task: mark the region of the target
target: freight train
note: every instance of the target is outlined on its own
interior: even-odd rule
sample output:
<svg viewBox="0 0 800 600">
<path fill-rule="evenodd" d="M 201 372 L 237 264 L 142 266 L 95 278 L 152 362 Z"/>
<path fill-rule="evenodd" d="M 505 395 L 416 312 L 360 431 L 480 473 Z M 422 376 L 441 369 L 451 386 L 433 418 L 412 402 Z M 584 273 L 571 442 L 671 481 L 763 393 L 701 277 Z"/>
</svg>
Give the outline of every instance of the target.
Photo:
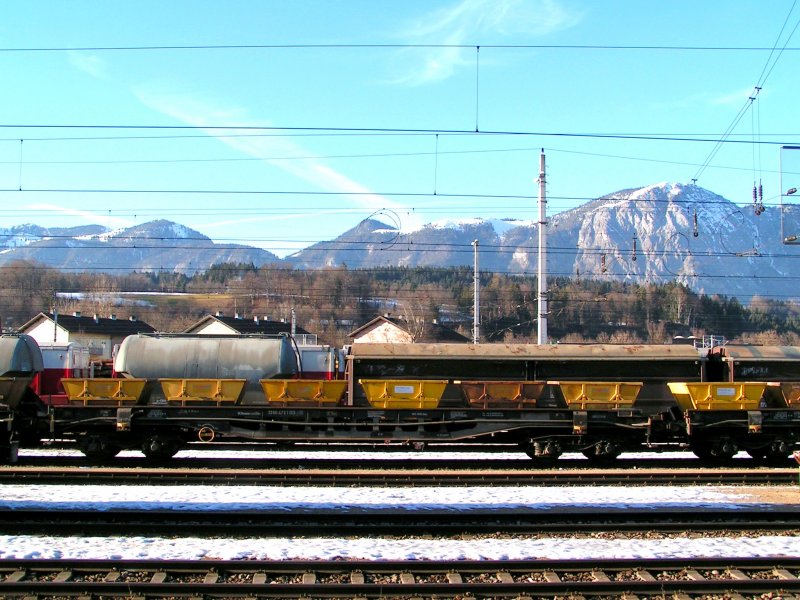
<svg viewBox="0 0 800 600">
<path fill-rule="evenodd" d="M 63 377 L 64 401 L 36 393 L 31 384 L 43 369 L 41 352 L 30 336 L 0 336 L 0 450 L 4 460 L 15 460 L 17 447 L 50 439 L 73 440 L 90 459 L 108 460 L 124 449 L 140 449 L 148 459 L 166 460 L 183 447 L 218 441 L 263 443 L 265 447 L 295 443 L 384 444 L 416 449 L 469 442 L 472 448 L 515 445 L 540 464 L 550 464 L 565 452 L 580 452 L 594 461 L 611 461 L 624 451 L 662 451 L 688 448 L 704 460 L 726 461 L 742 449 L 755 459 L 784 460 L 800 443 L 800 347 L 725 346 L 705 350 L 683 345 L 376 344 L 354 344 L 346 352 L 328 347 L 302 352 L 289 337 L 148 335 L 126 337 L 115 356 L 113 378 Z M 305 371 L 299 358 L 316 356 L 314 368 Z"/>
</svg>

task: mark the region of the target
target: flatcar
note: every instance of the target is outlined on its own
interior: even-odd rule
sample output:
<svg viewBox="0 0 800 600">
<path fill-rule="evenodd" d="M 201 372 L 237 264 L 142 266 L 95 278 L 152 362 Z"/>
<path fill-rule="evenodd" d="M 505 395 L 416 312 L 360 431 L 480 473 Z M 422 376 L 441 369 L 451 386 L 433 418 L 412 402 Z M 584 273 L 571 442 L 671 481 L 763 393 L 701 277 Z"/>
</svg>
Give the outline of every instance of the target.
<svg viewBox="0 0 800 600">
<path fill-rule="evenodd" d="M 705 460 L 725 460 L 742 449 L 758 459 L 784 459 L 797 447 L 800 436 L 800 348 L 730 347 L 708 351 L 680 345 L 355 344 L 346 352 L 344 378 L 304 378 L 296 350 L 288 338 L 148 335 L 127 337 L 115 359 L 116 379 L 63 378 L 68 400 L 62 405 L 38 404 L 36 418 L 17 418 L 15 406 L 8 407 L 9 439 L 73 438 L 88 457 L 108 460 L 122 449 L 140 449 L 148 458 L 165 459 L 187 445 L 220 440 L 283 444 L 296 442 L 380 444 L 420 447 L 467 442 L 473 446 L 517 445 L 536 461 L 548 465 L 565 452 L 581 452 L 592 460 L 610 461 L 624 451 L 690 449 Z"/>
</svg>

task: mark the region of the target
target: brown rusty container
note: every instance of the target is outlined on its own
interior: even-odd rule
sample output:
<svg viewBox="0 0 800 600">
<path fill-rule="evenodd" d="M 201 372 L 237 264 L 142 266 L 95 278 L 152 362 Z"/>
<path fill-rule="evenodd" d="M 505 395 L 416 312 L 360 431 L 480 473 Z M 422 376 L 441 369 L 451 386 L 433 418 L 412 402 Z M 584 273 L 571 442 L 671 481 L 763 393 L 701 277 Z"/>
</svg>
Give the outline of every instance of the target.
<svg viewBox="0 0 800 600">
<path fill-rule="evenodd" d="M 268 402 L 271 406 L 336 406 L 343 397 L 347 386 L 346 380 L 298 379 L 262 379 L 260 383 Z"/>
<path fill-rule="evenodd" d="M 472 407 L 479 408 L 531 408 L 535 407 L 545 388 L 547 382 L 533 381 L 461 381 L 460 386 L 464 397 Z"/>
</svg>

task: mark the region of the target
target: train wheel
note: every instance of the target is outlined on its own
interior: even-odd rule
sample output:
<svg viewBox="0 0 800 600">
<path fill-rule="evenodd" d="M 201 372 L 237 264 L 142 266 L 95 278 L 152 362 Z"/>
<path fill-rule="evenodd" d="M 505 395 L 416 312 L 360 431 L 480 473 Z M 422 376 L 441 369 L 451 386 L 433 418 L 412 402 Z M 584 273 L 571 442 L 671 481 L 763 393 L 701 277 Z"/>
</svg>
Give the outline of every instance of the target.
<svg viewBox="0 0 800 600">
<path fill-rule="evenodd" d="M 699 444 L 693 444 L 691 447 L 692 452 L 699 458 L 706 461 L 715 462 L 724 462 L 730 460 L 738 453 L 739 449 L 736 443 L 729 439 L 719 439 L 709 443 Z"/>
<path fill-rule="evenodd" d="M 142 451 L 146 458 L 153 460 L 167 460 L 173 457 L 180 449 L 180 444 L 171 439 L 155 436 L 145 440 L 142 446 Z"/>
<path fill-rule="evenodd" d="M 88 458 L 97 461 L 103 461 L 112 459 L 121 451 L 120 447 L 114 444 L 109 440 L 100 436 L 85 436 L 79 440 L 79 450 Z"/>
<path fill-rule="evenodd" d="M 792 450 L 792 445 L 784 439 L 777 438 L 766 448 L 765 457 L 767 461 L 782 461 L 788 458 Z"/>
<path fill-rule="evenodd" d="M 588 448 L 584 448 L 581 452 L 585 457 L 591 461 L 601 463 L 606 463 L 613 462 L 621 453 L 621 448 L 614 442 L 605 440 L 601 440 Z"/>
<path fill-rule="evenodd" d="M 536 441 L 528 440 L 521 445 L 525 453 L 538 464 L 542 466 L 548 466 L 553 464 L 559 458 L 563 451 L 560 444 L 556 441 Z"/>
</svg>

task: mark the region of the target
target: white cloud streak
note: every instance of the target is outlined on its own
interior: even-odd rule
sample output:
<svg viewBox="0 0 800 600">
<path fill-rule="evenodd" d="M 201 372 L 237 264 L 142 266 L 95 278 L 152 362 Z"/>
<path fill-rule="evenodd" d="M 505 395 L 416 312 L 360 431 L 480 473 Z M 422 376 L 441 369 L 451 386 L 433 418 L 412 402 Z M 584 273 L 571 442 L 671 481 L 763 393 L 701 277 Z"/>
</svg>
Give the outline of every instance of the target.
<svg viewBox="0 0 800 600">
<path fill-rule="evenodd" d="M 269 155 L 306 157 L 311 153 L 291 140 L 281 137 L 261 137 L 241 138 L 220 136 L 219 124 L 234 123 L 238 126 L 268 126 L 268 123 L 253 120 L 244 109 L 224 105 L 217 101 L 201 99 L 197 96 L 151 87 L 139 87 L 135 94 L 148 107 L 182 122 L 201 128 L 214 125 L 216 129 L 206 129 L 208 134 L 230 147 L 244 154 L 259 158 Z M 403 229 L 414 229 L 419 227 L 418 219 L 406 206 L 371 191 L 363 185 L 325 164 L 322 159 L 310 158 L 299 158 L 295 160 L 271 160 L 265 157 L 264 162 L 326 191 L 341 193 L 352 204 L 370 212 L 385 210 L 395 211 L 403 216 Z M 251 221 L 261 221 L 262 217 L 255 217 Z"/>
<path fill-rule="evenodd" d="M 581 14 L 568 11 L 558 0 L 462 0 L 457 3 L 421 16 L 408 24 L 398 36 L 408 43 L 420 46 L 428 44 L 438 46 L 429 48 L 410 48 L 400 52 L 399 59 L 405 64 L 403 74 L 394 79 L 391 83 L 413 86 L 436 82 L 450 77 L 463 67 L 475 68 L 474 49 L 455 47 L 465 45 L 487 45 L 499 39 L 505 43 L 520 36 L 528 41 L 533 37 L 539 37 L 573 26 L 582 18 Z"/>
<path fill-rule="evenodd" d="M 98 56 L 84 52 L 72 51 L 68 51 L 68 59 L 71 64 L 80 71 L 84 72 L 97 79 L 104 79 L 107 75 L 107 64 L 105 60 Z"/>
</svg>

